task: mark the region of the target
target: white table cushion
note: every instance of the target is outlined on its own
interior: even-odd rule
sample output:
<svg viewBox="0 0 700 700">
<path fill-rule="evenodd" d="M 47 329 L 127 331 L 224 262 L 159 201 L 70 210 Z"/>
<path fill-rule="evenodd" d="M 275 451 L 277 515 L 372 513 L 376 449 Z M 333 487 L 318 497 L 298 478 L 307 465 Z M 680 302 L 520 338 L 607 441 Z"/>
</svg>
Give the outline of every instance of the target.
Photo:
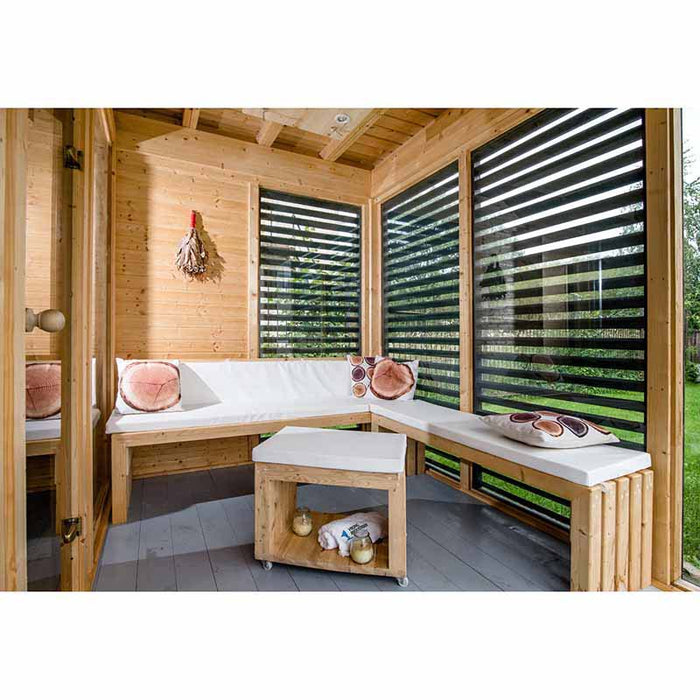
<svg viewBox="0 0 700 700">
<path fill-rule="evenodd" d="M 225 402 L 187 408 L 181 412 L 153 413 L 123 415 L 114 411 L 106 424 L 106 434 L 155 430 L 166 430 L 224 425 L 233 425 L 267 421 L 280 421 L 310 417 L 319 417 L 329 415 L 349 416 L 356 413 L 369 410 L 369 405 L 349 398 L 345 399 L 320 400 L 305 403 L 275 402 L 266 403 L 252 400 L 253 396 L 247 401 Z"/>
<path fill-rule="evenodd" d="M 61 421 L 61 417 L 38 420 L 25 420 L 25 437 L 26 441 L 33 441 L 53 439 L 60 439 Z M 93 428 L 95 428 L 100 418 L 100 410 L 94 407 L 92 409 L 92 420 Z"/>
<path fill-rule="evenodd" d="M 584 486 L 591 486 L 650 467 L 652 459 L 648 453 L 607 445 L 594 446 L 574 449 L 549 449 L 529 446 L 496 433 L 485 426 L 476 415 L 438 406 L 419 400 L 403 402 L 373 400 L 371 406 L 372 413 L 481 451 Z"/>
<path fill-rule="evenodd" d="M 287 426 L 252 450 L 253 461 L 299 466 L 381 473 L 400 473 L 404 470 L 407 439 L 405 435 L 399 434 L 308 428 Z"/>
</svg>

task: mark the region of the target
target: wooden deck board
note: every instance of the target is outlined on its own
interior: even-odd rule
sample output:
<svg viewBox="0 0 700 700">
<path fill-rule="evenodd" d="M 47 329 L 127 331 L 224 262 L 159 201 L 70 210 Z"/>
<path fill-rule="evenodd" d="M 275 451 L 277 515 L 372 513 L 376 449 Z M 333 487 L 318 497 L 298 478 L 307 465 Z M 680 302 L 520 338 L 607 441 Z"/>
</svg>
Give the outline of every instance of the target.
<svg viewBox="0 0 700 700">
<path fill-rule="evenodd" d="M 94 590 L 361 591 L 438 591 L 559 590 L 568 588 L 568 546 L 423 474 L 407 479 L 408 519 L 408 588 L 400 589 L 393 579 L 314 570 L 276 565 L 268 572 L 253 557 L 254 527 L 252 466 L 209 470 L 134 481 L 128 524 L 109 527 Z M 331 512 L 386 508 L 386 495 L 379 491 L 308 485 L 299 488 L 299 502 L 316 510 Z"/>
</svg>

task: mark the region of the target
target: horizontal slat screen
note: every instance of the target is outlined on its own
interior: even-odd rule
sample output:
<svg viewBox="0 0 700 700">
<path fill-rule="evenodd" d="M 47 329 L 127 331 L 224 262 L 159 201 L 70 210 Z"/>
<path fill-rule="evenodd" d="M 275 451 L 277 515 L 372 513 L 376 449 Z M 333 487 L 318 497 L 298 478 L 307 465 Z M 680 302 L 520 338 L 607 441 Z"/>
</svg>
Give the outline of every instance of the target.
<svg viewBox="0 0 700 700">
<path fill-rule="evenodd" d="M 360 353 L 361 268 L 361 209 L 355 206 L 261 189 L 260 195 L 259 308 L 259 351 L 261 357 L 321 357 Z"/>
<path fill-rule="evenodd" d="M 644 110 L 587 109 L 547 110 L 472 153 L 474 304 L 475 411 L 481 414 L 549 409 L 584 417 L 613 430 L 627 448 L 645 448 L 646 297 L 644 125 Z"/>
<path fill-rule="evenodd" d="M 455 162 L 382 204 L 383 264 L 383 354 L 398 360 L 420 360 L 416 398 L 459 409 L 459 201 L 458 166 Z"/>
<path fill-rule="evenodd" d="M 455 162 L 382 204 L 383 260 L 383 354 L 399 360 L 420 360 L 416 398 L 459 409 L 460 374 L 459 369 L 459 197 L 458 166 Z M 425 454 L 425 466 L 453 478 L 459 478 L 459 462 L 449 455 L 427 448 Z"/>
</svg>

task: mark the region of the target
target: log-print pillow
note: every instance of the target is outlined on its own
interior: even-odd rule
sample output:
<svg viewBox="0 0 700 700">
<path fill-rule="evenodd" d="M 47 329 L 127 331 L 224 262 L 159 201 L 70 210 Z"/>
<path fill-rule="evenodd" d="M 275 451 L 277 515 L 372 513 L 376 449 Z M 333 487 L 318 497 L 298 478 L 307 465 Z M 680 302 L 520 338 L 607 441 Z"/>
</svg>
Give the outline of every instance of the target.
<svg viewBox="0 0 700 700">
<path fill-rule="evenodd" d="M 181 388 L 179 364 L 178 360 L 127 360 L 117 359 L 119 377 L 116 410 L 123 414 L 181 411 Z"/>
<path fill-rule="evenodd" d="M 37 419 L 56 418 L 60 414 L 61 406 L 61 362 L 38 362 L 26 364 L 26 419 Z"/>
<path fill-rule="evenodd" d="M 590 421 L 573 416 L 549 411 L 539 411 L 482 416 L 481 421 L 496 432 L 523 443 L 538 447 L 553 448 L 574 448 L 621 442 L 616 436 L 608 430 Z"/>
<path fill-rule="evenodd" d="M 379 356 L 372 357 L 348 356 L 348 360 L 350 364 L 352 395 L 357 398 L 370 397 L 391 400 L 409 400 L 414 398 L 418 373 L 418 360 L 407 363 L 399 363 L 387 358 Z"/>
<path fill-rule="evenodd" d="M 347 359 L 349 363 L 350 371 L 351 392 L 354 398 L 363 398 L 367 396 L 369 389 L 370 381 L 375 369 L 376 364 L 384 358 L 377 356 L 370 356 L 366 357 L 360 356 L 348 355 Z"/>
</svg>

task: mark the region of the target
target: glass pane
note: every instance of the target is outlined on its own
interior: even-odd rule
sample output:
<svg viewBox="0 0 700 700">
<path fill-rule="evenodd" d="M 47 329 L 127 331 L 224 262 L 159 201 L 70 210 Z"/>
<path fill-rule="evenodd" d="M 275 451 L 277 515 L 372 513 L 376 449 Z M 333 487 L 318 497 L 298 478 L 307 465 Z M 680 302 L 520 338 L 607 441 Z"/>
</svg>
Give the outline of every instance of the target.
<svg viewBox="0 0 700 700">
<path fill-rule="evenodd" d="M 459 348 L 459 191 L 458 166 L 455 162 L 435 173 L 382 204 L 383 334 L 383 353 L 401 361 L 420 360 L 416 398 L 452 408 L 460 408 Z M 436 455 L 433 464 L 442 464 Z"/>
<path fill-rule="evenodd" d="M 698 350 L 700 346 L 700 109 L 683 109 L 683 196 L 685 279 L 685 430 L 683 532 L 683 577 L 700 586 L 700 378 Z"/>
<path fill-rule="evenodd" d="M 267 190 L 260 190 L 259 349 L 260 357 L 335 357 L 360 353 L 360 255 L 361 209 L 355 206 Z"/>
<path fill-rule="evenodd" d="M 107 352 L 107 252 L 109 232 L 109 184 L 110 148 L 100 119 L 96 117 L 93 121 L 93 172 L 94 176 L 92 250 L 93 261 L 92 300 L 92 380 L 93 422 L 106 420 L 110 407 L 106 397 L 104 383 L 104 368 L 108 367 Z M 94 430 L 93 489 L 93 513 L 96 529 L 104 510 L 107 506 L 107 498 L 109 483 L 109 465 L 106 452 L 107 445 L 103 429 Z"/>
<path fill-rule="evenodd" d="M 52 333 L 36 328 L 25 336 L 25 357 L 27 364 L 26 420 L 27 460 L 26 464 L 28 585 L 29 590 L 58 590 L 60 586 L 60 547 L 57 532 L 56 454 L 59 448 L 60 432 L 60 372 L 62 356 L 61 333 Z M 70 110 L 34 109 L 30 112 L 27 158 L 27 210 L 25 290 L 27 307 L 39 312 L 51 308 L 64 308 L 63 292 L 64 254 L 62 238 L 66 217 L 70 215 L 70 184 L 63 166 L 63 147 L 72 129 Z"/>
</svg>

